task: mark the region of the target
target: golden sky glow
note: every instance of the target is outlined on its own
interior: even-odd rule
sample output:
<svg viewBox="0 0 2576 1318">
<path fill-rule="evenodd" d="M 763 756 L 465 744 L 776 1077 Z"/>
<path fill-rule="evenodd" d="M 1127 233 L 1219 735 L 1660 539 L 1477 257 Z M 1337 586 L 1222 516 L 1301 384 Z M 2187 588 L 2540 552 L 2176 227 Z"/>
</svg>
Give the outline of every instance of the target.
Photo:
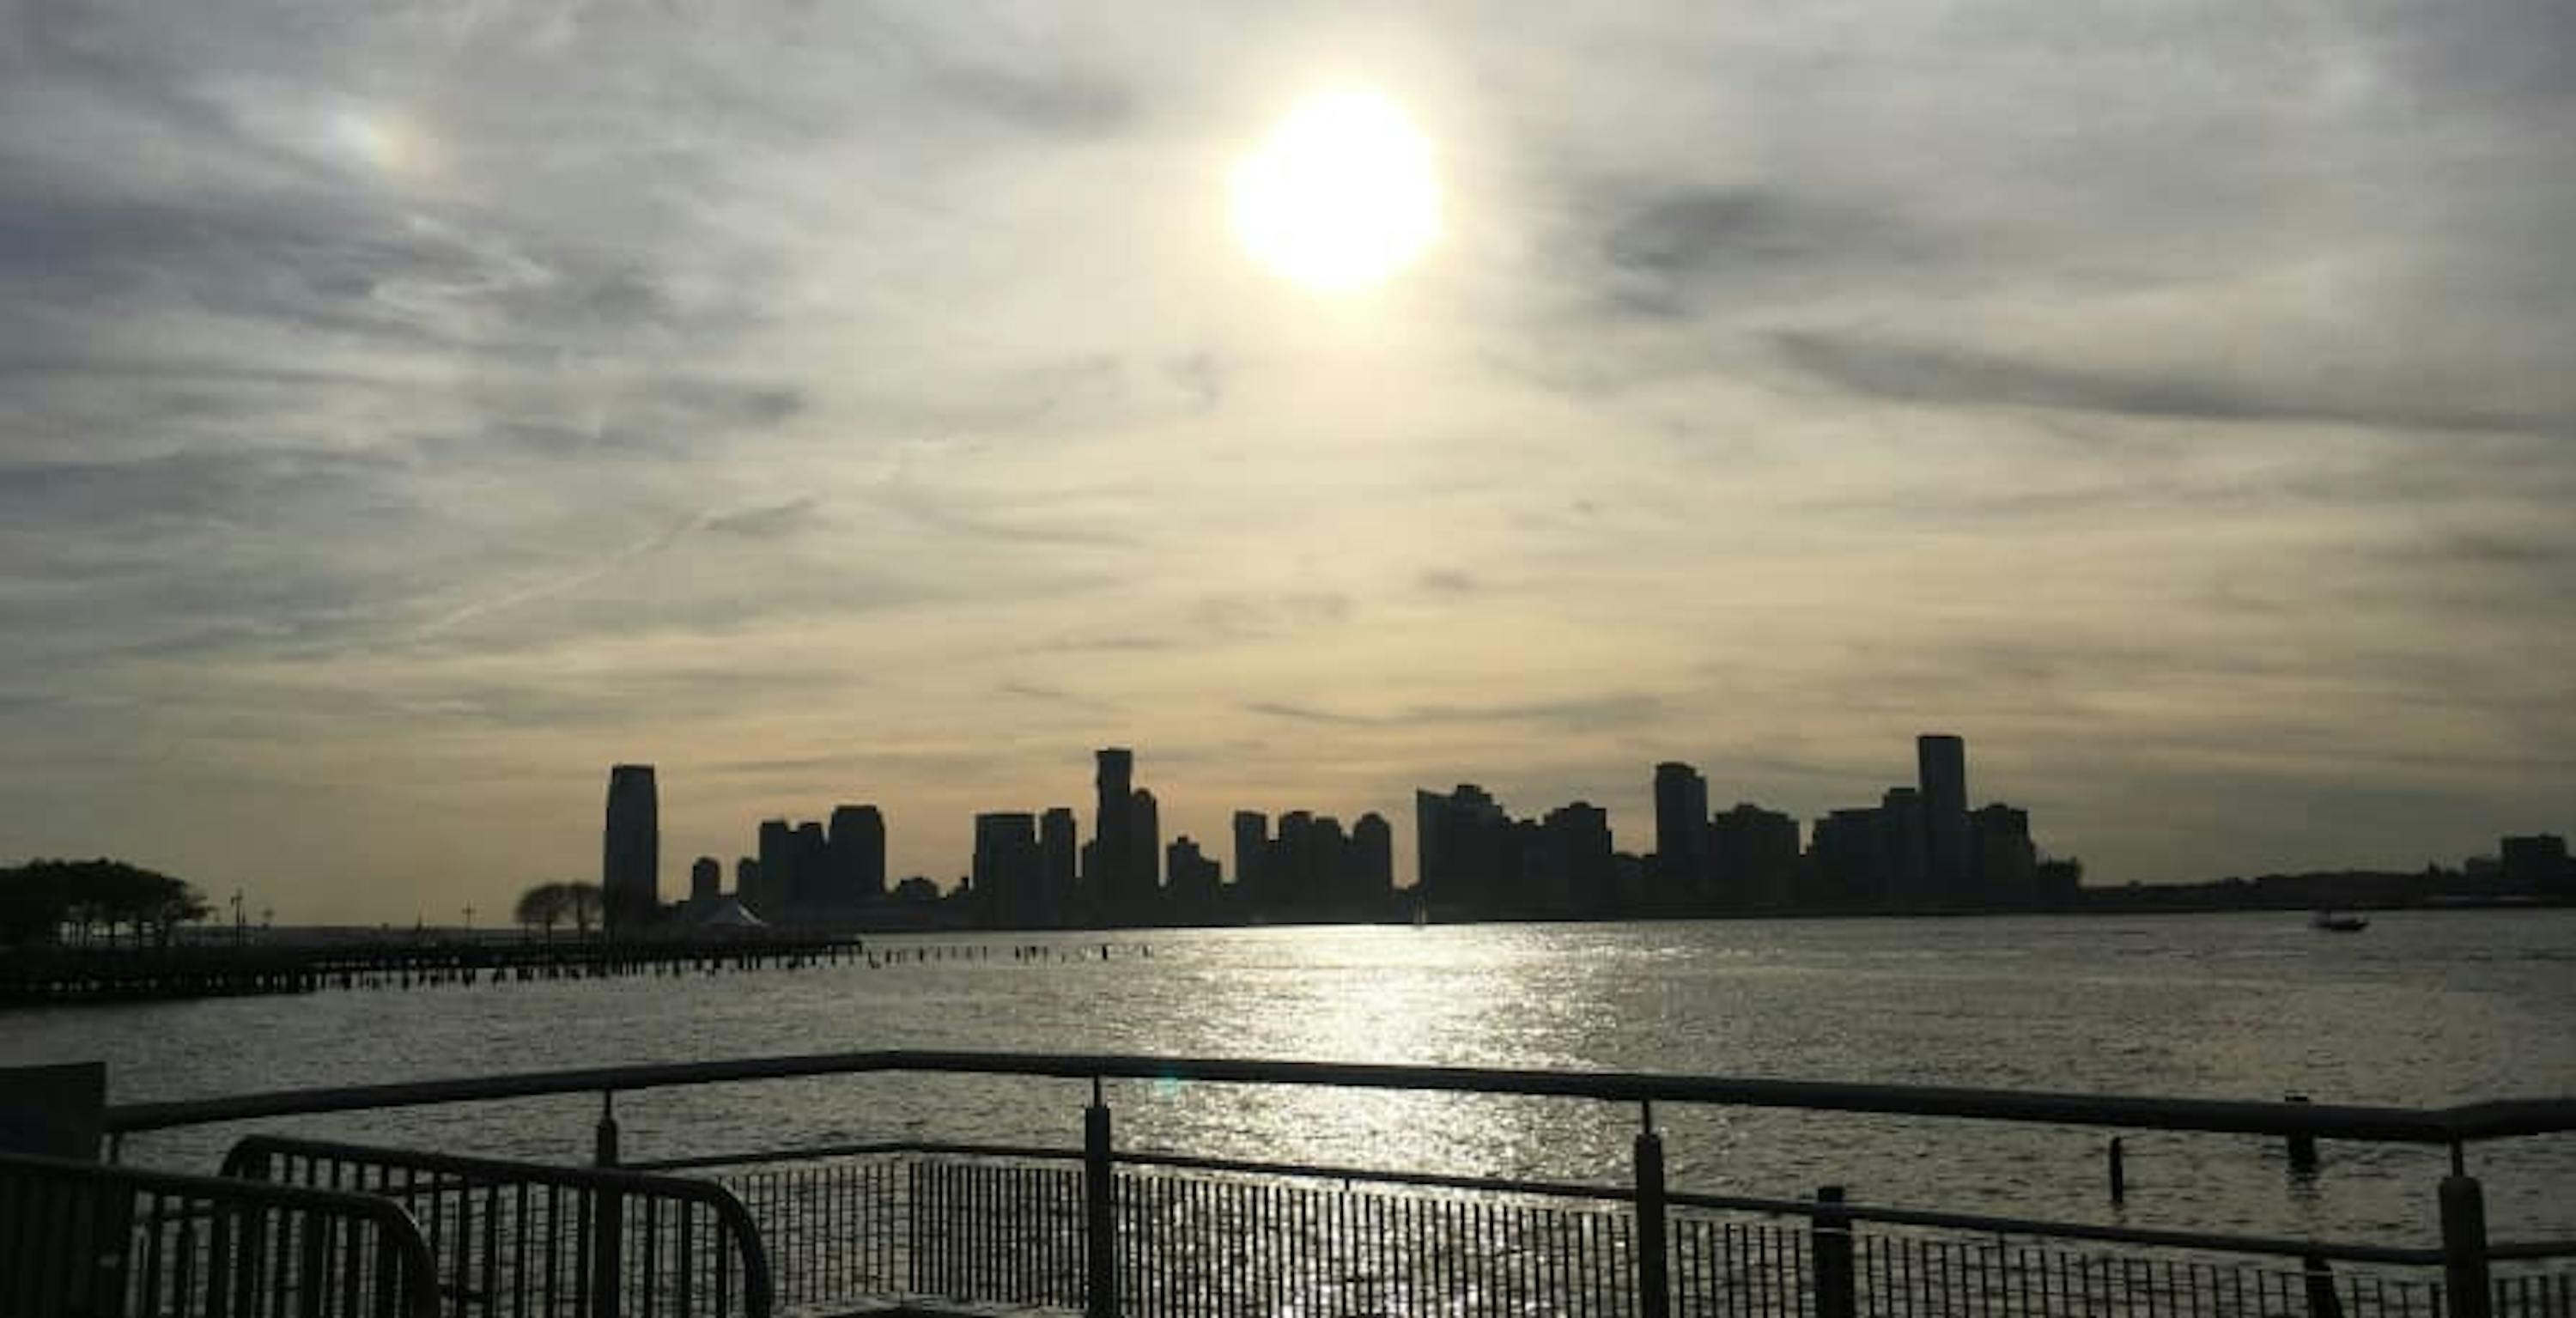
<svg viewBox="0 0 2576 1318">
<path fill-rule="evenodd" d="M 2576 828 L 2576 265 L 2576 126 L 2565 90 L 2576 8 L 2549 0 L 2423 5 L 2066 5 L 2047 0 L 1460 6 L 413 3 L 21 5 L 0 20 L 0 857 L 118 855 L 306 920 L 399 921 L 502 908 L 531 880 L 596 877 L 607 766 L 659 765 L 665 893 L 695 855 L 747 852 L 760 818 L 880 803 L 896 872 L 958 877 L 978 811 L 1086 803 L 1093 746 L 1130 744 L 1164 822 L 1222 856 L 1234 808 L 1388 814 L 1410 879 L 1413 789 L 1479 780 L 1522 815 L 1587 797 L 1629 850 L 1651 846 L 1651 766 L 1695 762 L 1721 805 L 1747 798 L 1810 819 L 1911 777 L 1914 733 L 1964 733 L 1974 796 L 2030 807 L 2040 841 L 2110 882 L 2457 860 L 2508 833 Z"/>
</svg>

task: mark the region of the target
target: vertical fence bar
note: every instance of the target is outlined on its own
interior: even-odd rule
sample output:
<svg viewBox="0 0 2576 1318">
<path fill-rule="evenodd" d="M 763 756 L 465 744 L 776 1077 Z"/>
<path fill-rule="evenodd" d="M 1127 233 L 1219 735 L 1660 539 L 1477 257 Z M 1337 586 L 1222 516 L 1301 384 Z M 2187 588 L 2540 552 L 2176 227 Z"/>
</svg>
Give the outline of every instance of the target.
<svg viewBox="0 0 2576 1318">
<path fill-rule="evenodd" d="M 622 1205 L 615 1191 L 603 1191 L 595 1197 L 590 1318 L 618 1318 L 622 1276 Z M 614 1113 L 614 1091 L 603 1091 L 601 1115 L 595 1129 L 595 1165 L 602 1168 L 617 1167 L 619 1132 Z"/>
<path fill-rule="evenodd" d="M 1116 1318 L 1118 1310 L 1111 1115 L 1104 1101 L 1100 1080 L 1093 1079 L 1093 1099 L 1085 1112 L 1084 1188 L 1085 1192 L 1087 1285 L 1084 1310 L 1088 1318 Z"/>
<path fill-rule="evenodd" d="M 1635 1140 L 1633 1153 L 1636 1226 L 1636 1279 L 1640 1318 L 1669 1318 L 1671 1310 L 1665 1170 L 1662 1141 L 1653 1127 L 1651 1103 L 1641 1105 L 1642 1128 Z"/>
<path fill-rule="evenodd" d="M 2446 1308 L 2447 1318 L 2492 1318 L 2492 1294 L 2481 1183 L 2461 1171 L 2455 1148 L 2453 1174 L 2441 1181 L 2438 1194 L 2445 1270 Z"/>
<path fill-rule="evenodd" d="M 1810 1223 L 1810 1259 L 1813 1272 L 1813 1291 L 1817 1318 L 1856 1318 L 1856 1294 L 1853 1264 L 1853 1237 L 1850 1219 L 1821 1211 Z M 1826 1185 L 1815 1191 L 1819 1205 L 1840 1205 L 1844 1199 L 1843 1186 Z"/>
</svg>

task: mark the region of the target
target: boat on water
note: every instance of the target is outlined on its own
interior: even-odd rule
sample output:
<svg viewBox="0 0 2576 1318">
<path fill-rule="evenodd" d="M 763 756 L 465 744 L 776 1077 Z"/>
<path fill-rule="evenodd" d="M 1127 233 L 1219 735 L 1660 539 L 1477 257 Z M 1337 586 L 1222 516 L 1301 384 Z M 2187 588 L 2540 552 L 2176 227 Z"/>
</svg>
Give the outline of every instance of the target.
<svg viewBox="0 0 2576 1318">
<path fill-rule="evenodd" d="M 2314 913 L 2310 922 L 2312 929 L 2331 932 L 2356 932 L 2366 929 L 2369 924 L 2368 918 L 2358 915 L 2340 915 L 2331 909 L 2323 909 Z"/>
</svg>

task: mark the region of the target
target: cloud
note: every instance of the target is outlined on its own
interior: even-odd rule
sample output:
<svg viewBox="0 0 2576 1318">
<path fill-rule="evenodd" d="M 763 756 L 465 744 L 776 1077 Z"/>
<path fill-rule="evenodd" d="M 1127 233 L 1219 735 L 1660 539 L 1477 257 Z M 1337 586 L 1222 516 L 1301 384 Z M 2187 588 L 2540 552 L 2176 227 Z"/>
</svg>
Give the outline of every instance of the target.
<svg viewBox="0 0 2576 1318">
<path fill-rule="evenodd" d="M 1944 347 L 1884 343 L 1811 333 L 1782 333 L 1773 338 L 1782 357 L 1796 368 L 1875 398 L 1934 406 L 1990 406 L 2048 408 L 2208 422 L 2333 422 L 2406 430 L 2530 430 L 2562 427 L 2576 420 L 2576 411 L 2528 413 L 2480 405 L 2483 399 L 2405 398 L 2373 382 L 2353 381 L 2337 392 L 2319 390 L 2314 381 L 2233 379 L 2198 373 L 2159 374 L 2060 365 Z"/>
<path fill-rule="evenodd" d="M 0 657 L 13 741 L 0 761 L 0 854 L 135 849 L 186 873 L 271 884 L 295 918 L 396 919 L 461 875 L 586 865 L 601 764 L 664 763 L 670 854 L 737 854 L 750 820 L 847 795 L 890 807 L 899 869 L 948 874 L 975 808 L 1083 796 L 1089 744 L 1137 744 L 1174 830 L 1216 835 L 1235 804 L 1286 799 L 1392 811 L 1412 785 L 1483 778 L 1528 810 L 1584 794 L 1638 840 L 1648 765 L 1680 755 L 1737 796 L 1812 815 L 1903 777 L 1908 735 L 1935 724 L 1968 733 L 1982 790 L 2042 806 L 2042 838 L 2118 879 L 2458 852 L 2501 828 L 2551 827 L 2567 796 L 2568 499 L 2576 497 L 2576 278 L 2562 252 L 2576 215 L 2564 5 L 2483 0 L 2433 18 L 2391 9 L 1884 5 L 1860 27 L 1835 14 L 1516 6 L 1474 14 L 1147 6 L 1115 13 L 754 4 L 741 12 L 538 3 L 338 5 L 297 22 L 229 1 L 147 11 L 46 2 L 0 18 Z M 1382 83 L 1437 143 L 1448 231 L 1425 263 L 1367 299 L 1318 300 L 1245 261 L 1227 227 L 1227 170 L 1326 68 Z M 367 823 L 370 847 L 277 848 L 320 815 Z"/>
<path fill-rule="evenodd" d="M 789 534 L 812 523 L 819 507 L 819 499 L 806 497 L 768 506 L 750 508 L 710 517 L 704 523 L 705 528 L 713 533 L 763 538 Z"/>
</svg>

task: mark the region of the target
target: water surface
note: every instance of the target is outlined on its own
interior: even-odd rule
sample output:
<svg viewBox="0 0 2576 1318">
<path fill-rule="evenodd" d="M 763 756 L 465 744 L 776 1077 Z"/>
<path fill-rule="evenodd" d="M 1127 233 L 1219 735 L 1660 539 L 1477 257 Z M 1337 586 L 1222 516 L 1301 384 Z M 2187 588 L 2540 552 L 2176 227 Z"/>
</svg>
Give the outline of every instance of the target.
<svg viewBox="0 0 2576 1318">
<path fill-rule="evenodd" d="M 1028 1049 L 1664 1071 L 2259 1099 L 2303 1092 L 2322 1102 L 2421 1104 L 2576 1094 L 2576 913 L 2383 913 L 2363 935 L 2316 934 L 2297 914 L 1228 930 L 984 939 L 989 957 L 881 966 L 441 988 L 0 1013 L 0 1061 L 106 1058 L 118 1101 L 575 1066 L 893 1047 Z M 2105 1202 L 2101 1132 L 1744 1110 L 1659 1110 L 1678 1187 L 1795 1196 L 1831 1181 L 1872 1202 L 2351 1237 L 2431 1239 L 2436 1153 L 2329 1145 L 2320 1175 L 2295 1177 L 2268 1140 L 2147 1134 L 2128 1136 L 2130 1200 L 2122 1211 Z M 1133 1083 L 1112 1086 L 1121 1144 L 1245 1156 L 1605 1181 L 1624 1179 L 1635 1110 L 1569 1101 Z M 875 1077 L 644 1093 L 619 1100 L 627 1152 L 637 1157 L 895 1134 L 1078 1144 L 1083 1087 L 1063 1082 Z M 549 1100 L 314 1119 L 295 1127 L 429 1146 L 565 1158 L 586 1153 L 596 1100 Z M 2474 1155 L 2498 1236 L 2576 1235 L 2576 1140 L 2491 1145 Z M 208 1159 L 229 1131 L 162 1134 L 135 1142 L 137 1157 L 184 1163 Z M 885 938 L 887 949 L 973 940 Z M 1015 960 L 1023 940 L 1059 954 Z"/>
</svg>

